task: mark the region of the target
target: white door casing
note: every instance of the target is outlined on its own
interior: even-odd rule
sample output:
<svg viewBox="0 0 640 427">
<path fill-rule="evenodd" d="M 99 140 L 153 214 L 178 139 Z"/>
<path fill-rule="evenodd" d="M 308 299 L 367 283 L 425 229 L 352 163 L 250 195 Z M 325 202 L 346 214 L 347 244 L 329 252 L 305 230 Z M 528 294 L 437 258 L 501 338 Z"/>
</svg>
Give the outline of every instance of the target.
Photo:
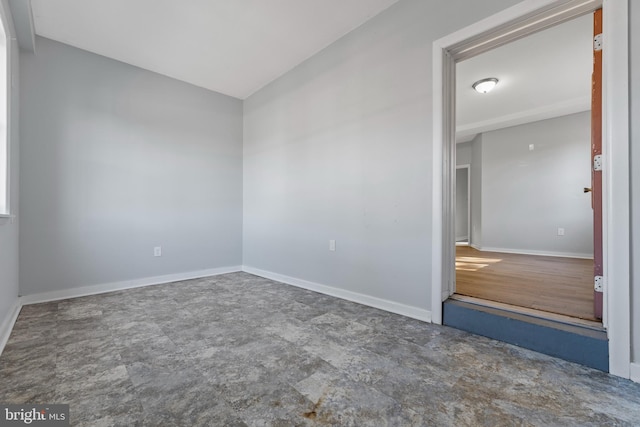
<svg viewBox="0 0 640 427">
<path fill-rule="evenodd" d="M 603 236 L 605 277 L 603 322 L 609 337 L 609 367 L 612 374 L 626 378 L 630 377 L 630 357 L 631 327 L 630 322 L 629 179 L 628 26 L 628 2 L 619 0 L 526 0 L 512 7 L 438 40 L 433 43 L 433 183 L 432 322 L 442 324 L 442 302 L 452 294 L 455 288 L 454 186 L 455 182 L 455 63 L 530 34 L 590 12 L 602 6 L 604 19 L 603 32 L 604 43 L 603 92 Z"/>
</svg>

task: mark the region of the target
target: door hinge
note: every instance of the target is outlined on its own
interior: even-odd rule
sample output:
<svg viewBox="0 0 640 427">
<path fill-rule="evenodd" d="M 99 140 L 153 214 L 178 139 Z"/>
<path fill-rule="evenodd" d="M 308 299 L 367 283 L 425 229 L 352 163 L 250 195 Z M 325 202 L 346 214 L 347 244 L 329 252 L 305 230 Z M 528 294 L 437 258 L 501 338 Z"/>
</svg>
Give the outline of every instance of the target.
<svg viewBox="0 0 640 427">
<path fill-rule="evenodd" d="M 594 36 L 593 47 L 595 52 L 601 51 L 603 47 L 602 42 L 603 44 L 603 35 L 602 33 Z"/>
<path fill-rule="evenodd" d="M 593 159 L 593 170 L 596 171 L 602 171 L 602 155 L 595 155 Z"/>
<path fill-rule="evenodd" d="M 597 292 L 603 292 L 604 283 L 604 279 L 603 276 L 595 276 L 594 279 L 594 290 Z"/>
</svg>

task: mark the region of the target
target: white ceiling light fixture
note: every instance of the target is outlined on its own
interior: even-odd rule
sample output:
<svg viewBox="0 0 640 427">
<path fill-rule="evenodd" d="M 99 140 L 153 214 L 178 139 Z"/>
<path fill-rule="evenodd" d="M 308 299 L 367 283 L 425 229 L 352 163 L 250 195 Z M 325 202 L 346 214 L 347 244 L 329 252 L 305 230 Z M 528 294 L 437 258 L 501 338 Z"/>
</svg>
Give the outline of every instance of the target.
<svg viewBox="0 0 640 427">
<path fill-rule="evenodd" d="M 498 82 L 498 78 L 485 78 L 474 83 L 472 86 L 477 92 L 485 94 L 489 92 L 494 89 Z"/>
</svg>

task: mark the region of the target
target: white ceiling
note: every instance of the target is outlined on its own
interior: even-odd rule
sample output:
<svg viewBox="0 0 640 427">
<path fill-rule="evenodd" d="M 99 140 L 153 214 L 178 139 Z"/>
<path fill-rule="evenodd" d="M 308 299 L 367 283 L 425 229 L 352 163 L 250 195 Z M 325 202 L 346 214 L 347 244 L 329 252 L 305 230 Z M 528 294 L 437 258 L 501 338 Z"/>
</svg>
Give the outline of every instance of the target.
<svg viewBox="0 0 640 427">
<path fill-rule="evenodd" d="M 459 63 L 456 70 L 457 141 L 462 142 L 472 139 L 477 133 L 577 112 L 590 110 L 592 59 L 592 15 L 584 16 L 537 33 Z M 480 94 L 471 88 L 474 82 L 487 77 L 499 78 L 499 83 L 493 91 L 487 94 Z"/>
<path fill-rule="evenodd" d="M 399 0 L 154 0 L 31 0 L 36 34 L 234 97 L 244 99 Z M 457 67 L 457 104 L 458 142 L 465 141 L 481 132 L 589 109 L 592 50 L 592 15 L 586 15 L 461 62 Z M 491 94 L 480 95 L 471 88 L 473 82 L 486 77 L 496 77 L 501 81 Z"/>
<path fill-rule="evenodd" d="M 241 99 L 245 98 L 390 6 L 398 0 L 143 0 L 31 0 L 36 34 L 133 65 Z"/>
</svg>

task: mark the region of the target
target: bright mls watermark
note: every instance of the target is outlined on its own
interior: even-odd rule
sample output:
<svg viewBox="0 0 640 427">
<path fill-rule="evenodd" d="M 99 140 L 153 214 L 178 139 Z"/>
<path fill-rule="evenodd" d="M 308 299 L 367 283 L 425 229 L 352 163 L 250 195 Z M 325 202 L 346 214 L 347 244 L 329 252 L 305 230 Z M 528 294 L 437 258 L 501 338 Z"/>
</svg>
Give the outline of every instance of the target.
<svg viewBox="0 0 640 427">
<path fill-rule="evenodd" d="M 69 427 L 69 405 L 62 404 L 40 405 L 34 405 L 0 404 L 0 427 L 11 426 L 26 426 L 24 425 L 43 427 Z"/>
</svg>

